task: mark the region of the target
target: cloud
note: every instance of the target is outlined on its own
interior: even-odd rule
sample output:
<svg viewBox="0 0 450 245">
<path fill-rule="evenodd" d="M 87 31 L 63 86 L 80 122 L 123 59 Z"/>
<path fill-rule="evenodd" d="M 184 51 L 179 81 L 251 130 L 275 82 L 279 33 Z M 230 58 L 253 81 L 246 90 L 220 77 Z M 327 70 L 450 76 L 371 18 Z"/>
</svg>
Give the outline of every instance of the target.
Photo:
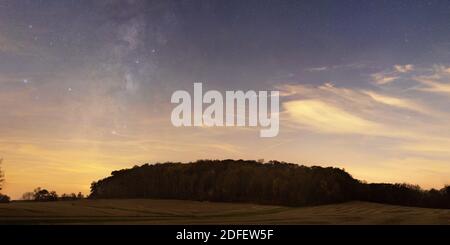
<svg viewBox="0 0 450 245">
<path fill-rule="evenodd" d="M 328 70 L 328 67 L 324 66 L 322 67 L 314 67 L 306 69 L 307 71 L 314 72 L 324 71 Z"/>
<path fill-rule="evenodd" d="M 295 101 L 290 101 L 283 104 L 284 108 L 291 117 L 294 122 L 298 123 L 320 132 L 331 133 L 348 133 L 367 134 L 379 128 L 377 124 L 359 117 L 341 109 L 318 100 L 293 100 Z"/>
<path fill-rule="evenodd" d="M 331 71 L 336 70 L 351 70 L 365 68 L 367 65 L 364 63 L 349 63 L 345 64 L 340 64 L 327 66 L 323 66 L 313 67 L 305 69 L 306 71 L 311 72 Z"/>
<path fill-rule="evenodd" d="M 395 65 L 394 67 L 395 71 L 399 72 L 400 73 L 406 73 L 414 70 L 414 65 L 410 64 L 405 64 L 407 65 Z"/>
<path fill-rule="evenodd" d="M 403 65 L 399 64 L 396 64 L 391 68 L 387 70 L 380 72 L 375 73 L 371 75 L 372 79 L 375 83 L 379 85 L 383 85 L 391 83 L 396 80 L 401 79 L 403 74 L 409 73 L 415 70 L 415 66 L 411 64 L 407 64 Z"/>
<path fill-rule="evenodd" d="M 372 78 L 375 83 L 379 85 L 382 85 L 390 83 L 400 78 L 398 76 L 390 75 L 383 73 L 374 73 L 376 74 L 372 74 Z"/>
<path fill-rule="evenodd" d="M 413 102 L 395 97 L 388 96 L 384 95 L 371 91 L 363 91 L 369 96 L 376 101 L 384 104 L 401 108 L 403 108 L 415 110 L 415 105 Z"/>
<path fill-rule="evenodd" d="M 449 84 L 438 82 L 432 79 L 422 77 L 422 78 L 415 79 L 424 85 L 424 87 L 417 88 L 418 90 L 430 92 L 443 93 L 450 93 L 450 84 Z"/>
<path fill-rule="evenodd" d="M 414 80 L 420 83 L 420 86 L 416 88 L 416 90 L 429 92 L 438 93 L 450 94 L 450 66 L 437 65 L 432 68 L 431 74 L 423 75 L 414 77 Z"/>
<path fill-rule="evenodd" d="M 304 85 L 281 85 L 277 87 L 283 96 L 283 115 L 287 115 L 287 121 L 285 125 L 307 129 L 326 134 L 332 133 L 364 135 L 406 140 L 415 140 L 427 138 L 434 138 L 442 136 L 433 131 L 443 125 L 446 119 L 450 119 L 449 115 L 424 103 L 420 99 L 405 97 L 393 91 L 389 94 L 379 91 L 337 87 L 331 83 L 327 83 L 318 86 Z"/>
<path fill-rule="evenodd" d="M 351 107 L 353 111 L 369 111 L 372 109 L 385 109 L 380 107 L 380 105 L 388 105 L 394 107 L 416 111 L 424 112 L 426 110 L 424 105 L 421 104 L 408 99 L 393 95 L 389 95 L 371 90 L 362 90 L 349 88 L 337 87 L 332 82 L 327 82 L 319 86 L 297 85 L 281 85 L 276 88 L 280 90 L 280 94 L 285 97 L 297 97 L 322 100 L 332 104 L 344 107 Z"/>
<path fill-rule="evenodd" d="M 408 99 L 398 97 L 390 96 L 376 92 L 372 91 L 362 91 L 366 94 L 372 98 L 373 100 L 382 104 L 398 108 L 421 113 L 428 115 L 435 115 L 436 113 L 434 110 L 423 105 Z"/>
</svg>

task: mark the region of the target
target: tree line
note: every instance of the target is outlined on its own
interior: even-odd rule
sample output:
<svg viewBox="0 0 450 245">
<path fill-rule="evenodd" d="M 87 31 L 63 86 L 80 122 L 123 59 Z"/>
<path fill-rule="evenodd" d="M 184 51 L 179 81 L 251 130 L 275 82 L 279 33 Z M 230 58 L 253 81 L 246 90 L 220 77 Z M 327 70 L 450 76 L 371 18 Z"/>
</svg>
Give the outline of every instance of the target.
<svg viewBox="0 0 450 245">
<path fill-rule="evenodd" d="M 68 194 L 65 193 L 60 196 L 54 191 L 48 191 L 48 190 L 44 188 L 38 187 L 32 192 L 27 192 L 22 195 L 22 200 L 27 201 L 38 201 L 42 202 L 53 201 L 70 201 L 84 199 L 84 195 L 80 192 L 77 194 L 74 193 Z"/>
<path fill-rule="evenodd" d="M 309 167 L 296 164 L 274 161 L 263 163 L 255 161 L 237 160 L 201 160 L 191 163 L 163 163 L 151 164 L 115 171 L 108 177 L 92 183 L 90 198 L 151 198 L 197 200 L 202 201 L 241 202 L 295 206 L 301 206 L 334 203 L 356 200 L 414 206 L 441 208 L 450 208 L 450 187 L 446 187 L 440 190 L 423 190 L 417 186 L 406 184 L 369 184 L 355 179 L 343 169 L 317 166 Z"/>
</svg>

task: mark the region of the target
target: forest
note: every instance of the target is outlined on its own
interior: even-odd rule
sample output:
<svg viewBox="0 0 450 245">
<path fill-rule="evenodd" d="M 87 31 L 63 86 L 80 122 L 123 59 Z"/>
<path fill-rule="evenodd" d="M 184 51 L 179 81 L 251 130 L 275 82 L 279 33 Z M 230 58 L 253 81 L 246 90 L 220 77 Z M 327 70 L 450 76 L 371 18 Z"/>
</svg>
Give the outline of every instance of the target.
<svg viewBox="0 0 450 245">
<path fill-rule="evenodd" d="M 441 208 L 450 208 L 450 187 L 446 186 L 440 190 L 422 190 L 419 186 L 407 184 L 367 183 L 354 178 L 344 170 L 339 168 L 314 166 L 310 167 L 296 164 L 276 161 L 263 162 L 248 160 L 200 160 L 189 163 L 175 163 L 171 162 L 151 164 L 146 164 L 112 172 L 111 176 L 92 183 L 90 198 L 94 199 L 121 198 L 149 198 L 231 202 L 244 202 L 292 206 L 301 206 L 336 203 L 357 200 L 411 206 Z"/>
</svg>

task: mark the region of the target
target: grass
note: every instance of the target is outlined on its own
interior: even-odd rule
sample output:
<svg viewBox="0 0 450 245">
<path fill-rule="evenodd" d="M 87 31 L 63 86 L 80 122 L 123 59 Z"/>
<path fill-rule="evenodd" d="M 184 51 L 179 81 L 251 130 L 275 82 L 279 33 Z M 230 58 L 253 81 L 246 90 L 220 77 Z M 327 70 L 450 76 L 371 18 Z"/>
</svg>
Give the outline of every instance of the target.
<svg viewBox="0 0 450 245">
<path fill-rule="evenodd" d="M 15 202 L 7 204 L 0 204 L 0 224 L 450 224 L 450 210 L 409 207 L 362 202 L 351 202 L 339 204 L 295 208 L 290 207 L 233 203 L 219 203 L 176 200 L 130 199 L 121 200 L 91 200 L 48 202 Z"/>
</svg>

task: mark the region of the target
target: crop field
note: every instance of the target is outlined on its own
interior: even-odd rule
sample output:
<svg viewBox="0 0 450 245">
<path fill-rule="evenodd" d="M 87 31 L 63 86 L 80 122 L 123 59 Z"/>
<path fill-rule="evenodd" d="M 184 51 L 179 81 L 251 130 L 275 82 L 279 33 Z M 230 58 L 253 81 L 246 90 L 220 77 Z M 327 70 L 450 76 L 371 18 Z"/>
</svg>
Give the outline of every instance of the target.
<svg viewBox="0 0 450 245">
<path fill-rule="evenodd" d="M 293 207 L 232 203 L 221 203 L 175 200 L 135 199 L 123 199 L 119 200 L 90 200 L 47 202 L 14 202 L 7 204 L 0 204 L 0 224 L 450 224 L 450 210 L 421 208 L 399 206 L 362 202 L 352 202 L 337 204 L 306 207 Z"/>
</svg>

